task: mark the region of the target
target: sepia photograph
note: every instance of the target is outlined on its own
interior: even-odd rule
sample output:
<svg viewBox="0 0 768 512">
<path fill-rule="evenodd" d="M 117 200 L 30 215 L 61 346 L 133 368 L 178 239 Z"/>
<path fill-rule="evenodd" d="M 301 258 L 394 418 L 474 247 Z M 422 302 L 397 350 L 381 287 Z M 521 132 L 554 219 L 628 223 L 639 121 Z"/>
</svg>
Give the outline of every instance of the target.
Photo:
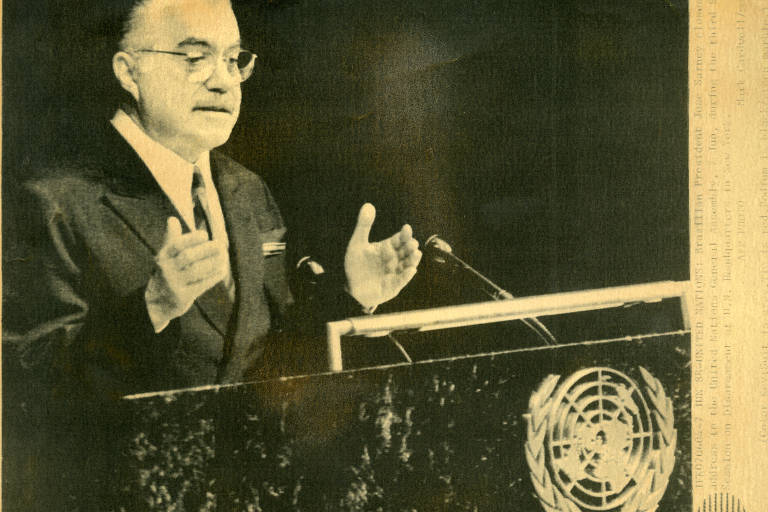
<svg viewBox="0 0 768 512">
<path fill-rule="evenodd" d="M 707 365 L 691 348 L 697 320 L 690 225 L 717 208 L 690 194 L 689 158 L 699 147 L 690 131 L 696 10 L 703 3 L 680 0 L 380 0 L 84 0 L 6 0 L 3 5 L 2 104 L 2 505 L 4 511 L 456 511 L 635 512 L 699 510 L 694 502 L 696 425 L 692 410 L 707 403 L 693 394 L 694 373 Z M 711 117 L 712 95 L 701 116 Z"/>
</svg>

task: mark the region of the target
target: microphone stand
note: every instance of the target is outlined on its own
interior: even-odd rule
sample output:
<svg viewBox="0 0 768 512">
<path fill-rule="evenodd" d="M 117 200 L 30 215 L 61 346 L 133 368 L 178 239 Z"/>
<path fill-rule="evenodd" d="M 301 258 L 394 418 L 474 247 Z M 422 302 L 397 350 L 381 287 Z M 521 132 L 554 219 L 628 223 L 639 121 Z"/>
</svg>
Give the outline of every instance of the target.
<svg viewBox="0 0 768 512">
<path fill-rule="evenodd" d="M 444 263 L 446 258 L 452 260 L 461 268 L 487 286 L 481 290 L 487 295 L 495 301 L 510 300 L 515 298 L 513 295 L 496 284 L 453 253 L 450 245 L 435 234 L 429 237 L 425 243 L 425 248 L 431 248 L 441 256 L 437 261 L 441 258 Z M 558 341 L 545 325 L 535 317 L 519 319 L 530 329 L 547 345 L 558 345 Z"/>
</svg>

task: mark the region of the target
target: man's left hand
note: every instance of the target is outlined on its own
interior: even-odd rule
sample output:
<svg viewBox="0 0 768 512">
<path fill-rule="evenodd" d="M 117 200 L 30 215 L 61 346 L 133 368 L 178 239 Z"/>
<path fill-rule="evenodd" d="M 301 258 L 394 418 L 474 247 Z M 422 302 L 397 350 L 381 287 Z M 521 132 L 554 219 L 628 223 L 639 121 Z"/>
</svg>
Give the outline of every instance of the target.
<svg viewBox="0 0 768 512">
<path fill-rule="evenodd" d="M 401 230 L 385 240 L 373 243 L 369 242 L 370 231 L 375 218 L 376 210 L 370 203 L 365 203 L 360 210 L 356 227 L 349 242 L 345 256 L 344 265 L 349 293 L 366 309 L 372 309 L 382 303 L 394 298 L 416 273 L 422 254 L 418 247 L 418 241 L 413 238 L 411 226 L 405 225 Z"/>
</svg>

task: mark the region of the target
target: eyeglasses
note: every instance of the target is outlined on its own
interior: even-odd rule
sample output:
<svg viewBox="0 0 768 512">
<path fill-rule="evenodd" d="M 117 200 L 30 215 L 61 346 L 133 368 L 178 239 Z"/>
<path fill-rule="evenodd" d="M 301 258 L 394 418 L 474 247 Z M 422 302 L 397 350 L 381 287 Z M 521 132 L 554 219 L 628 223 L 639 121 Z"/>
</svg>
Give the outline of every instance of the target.
<svg viewBox="0 0 768 512">
<path fill-rule="evenodd" d="M 150 53 L 163 54 L 183 57 L 186 64 L 187 79 L 191 82 L 200 83 L 205 82 L 213 74 L 217 64 L 217 55 L 212 52 L 204 50 L 174 51 L 147 49 L 131 50 L 140 53 Z M 226 70 L 233 79 L 237 79 L 242 82 L 248 79 L 252 74 L 257 55 L 247 50 L 239 50 L 225 54 L 220 57 L 226 63 Z"/>
</svg>

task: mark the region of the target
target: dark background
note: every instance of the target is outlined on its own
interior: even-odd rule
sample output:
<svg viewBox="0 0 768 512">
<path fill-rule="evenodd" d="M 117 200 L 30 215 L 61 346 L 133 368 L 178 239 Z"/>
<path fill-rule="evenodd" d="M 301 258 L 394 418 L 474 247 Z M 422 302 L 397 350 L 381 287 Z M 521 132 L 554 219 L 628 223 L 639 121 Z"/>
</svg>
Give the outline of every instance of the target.
<svg viewBox="0 0 768 512">
<path fill-rule="evenodd" d="M 355 1 L 266 0 L 234 3 L 245 42 L 259 55 L 255 76 L 243 84 L 242 116 L 224 150 L 266 179 L 297 239 L 327 267 L 339 262 L 360 205 L 371 200 L 380 211 L 373 235 L 382 238 L 408 221 L 421 241 L 433 233 L 441 234 L 463 258 L 518 296 L 688 277 L 687 154 L 687 6 L 678 0 L 519 1 L 407 0 Z M 3 131 L 4 211 L 24 206 L 14 204 L 13 184 L 47 161 L 78 152 L 87 127 L 106 122 L 114 111 L 116 86 L 110 68 L 114 22 L 103 3 L 33 0 L 6 2 L 3 20 Z M 427 264 L 394 308 L 465 302 L 483 298 L 451 282 L 446 273 Z"/>
</svg>

